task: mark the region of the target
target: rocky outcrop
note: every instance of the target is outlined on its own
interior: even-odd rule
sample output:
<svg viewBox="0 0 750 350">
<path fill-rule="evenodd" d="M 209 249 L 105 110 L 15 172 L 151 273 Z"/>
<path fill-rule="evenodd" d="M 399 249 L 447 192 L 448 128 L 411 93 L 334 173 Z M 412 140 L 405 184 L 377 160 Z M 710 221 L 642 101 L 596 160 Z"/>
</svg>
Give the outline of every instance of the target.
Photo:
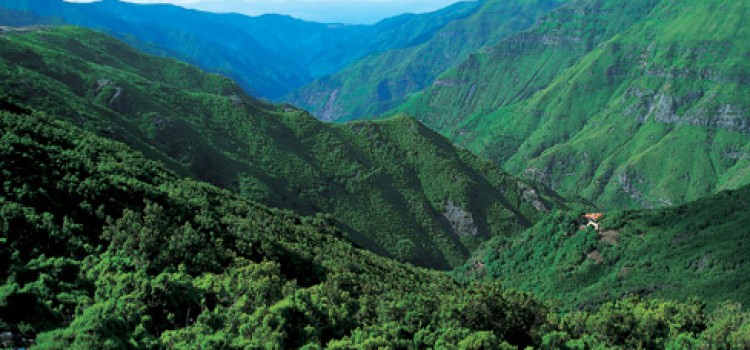
<svg viewBox="0 0 750 350">
<path fill-rule="evenodd" d="M 451 201 L 447 201 L 444 206 L 444 210 L 441 214 L 450 224 L 453 234 L 460 237 L 469 235 L 474 236 L 478 235 L 478 229 L 473 218 L 472 214 L 464 210 L 459 206 L 455 204 Z"/>
<path fill-rule="evenodd" d="M 660 92 L 656 93 L 642 90 L 636 87 L 630 87 L 624 97 L 625 109 L 624 114 L 635 118 L 640 123 L 645 123 L 650 120 L 657 123 L 668 124 L 684 124 L 710 128 L 722 129 L 735 132 L 750 133 L 750 119 L 745 108 L 731 104 L 719 104 L 713 101 L 714 97 L 706 94 L 701 91 L 696 91 L 679 97 L 667 92 Z M 677 112 L 678 108 L 697 105 L 700 101 L 700 106 L 690 108 L 681 114 Z"/>
<path fill-rule="evenodd" d="M 102 79 L 97 80 L 94 92 L 99 95 L 105 94 L 101 96 L 105 102 L 109 107 L 119 111 L 124 107 L 121 105 L 120 100 L 123 94 L 123 89 L 117 85 L 109 79 L 102 78 Z"/>
<path fill-rule="evenodd" d="M 616 176 L 621 190 L 631 197 L 636 202 L 642 207 L 648 209 L 652 209 L 656 207 L 646 197 L 638 188 L 644 184 L 645 180 L 636 173 L 633 169 L 630 168 L 623 171 Z"/>
<path fill-rule="evenodd" d="M 518 187 L 522 194 L 522 199 L 527 202 L 531 204 L 535 209 L 541 212 L 548 212 L 549 210 L 542 199 L 537 191 L 533 188 L 529 186 L 524 183 L 519 181 L 518 183 Z"/>
<path fill-rule="evenodd" d="M 433 82 L 432 86 L 435 87 L 456 87 L 465 84 L 465 82 L 457 80 L 449 79 L 437 79 Z"/>
<path fill-rule="evenodd" d="M 339 109 L 337 106 L 337 99 L 340 89 L 338 88 L 331 92 L 325 105 L 325 106 L 321 112 L 320 119 L 324 121 L 333 121 L 340 117 L 339 113 Z"/>
<path fill-rule="evenodd" d="M 721 155 L 723 158 L 728 159 L 739 160 L 750 159 L 750 152 L 739 151 L 733 150 L 729 150 L 722 152 Z"/>
</svg>

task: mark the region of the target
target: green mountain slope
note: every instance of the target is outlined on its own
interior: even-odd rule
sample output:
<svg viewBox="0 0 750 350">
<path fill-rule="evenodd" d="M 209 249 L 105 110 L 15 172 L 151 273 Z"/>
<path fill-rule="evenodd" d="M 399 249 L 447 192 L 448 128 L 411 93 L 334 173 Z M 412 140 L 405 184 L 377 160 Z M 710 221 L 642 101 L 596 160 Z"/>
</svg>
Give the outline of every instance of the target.
<svg viewBox="0 0 750 350">
<path fill-rule="evenodd" d="M 566 306 L 589 305 L 619 298 L 628 294 L 652 295 L 664 298 L 686 300 L 690 297 L 697 297 L 714 305 L 729 298 L 747 305 L 750 300 L 750 286 L 747 282 L 750 266 L 746 253 L 750 229 L 750 185 L 737 190 L 725 192 L 681 206 L 667 209 L 615 212 L 609 213 L 603 221 L 601 231 L 579 229 L 579 218 L 563 213 L 548 217 L 527 232 L 514 238 L 492 240 L 476 253 L 475 260 L 484 261 L 484 267 L 477 269 L 473 261 L 463 270 L 466 276 L 480 276 L 502 280 L 505 287 L 531 291 L 546 298 L 559 298 Z"/>
<path fill-rule="evenodd" d="M 354 247 L 336 236 L 342 235 L 321 218 L 305 218 L 241 200 L 230 193 L 203 183 L 183 179 L 128 149 L 125 145 L 108 141 L 53 118 L 36 115 L 11 114 L 0 111 L 0 161 L 4 182 L 0 195 L 1 229 L 0 330 L 11 332 L 9 341 L 23 343 L 21 337 L 35 339 L 42 348 L 187 348 L 199 345 L 208 348 L 296 348 L 308 344 L 323 344 L 377 324 L 390 311 L 395 322 L 404 306 L 389 307 L 390 303 L 414 299 L 413 308 L 427 313 L 439 297 L 454 295 L 458 304 L 475 300 L 447 276 L 399 264 Z M 502 305 L 533 319 L 541 306 L 523 294 L 507 293 Z M 482 329 L 456 325 L 457 334 L 439 336 L 458 341 Z M 508 330 L 507 340 L 524 342 L 521 338 L 512 339 L 514 331 L 528 334 L 530 322 Z M 425 333 L 440 334 L 436 329 L 425 328 Z"/>
<path fill-rule="evenodd" d="M 490 163 L 454 147 L 446 140 L 408 117 L 397 117 L 386 121 L 333 125 L 322 123 L 305 113 L 289 107 L 266 105 L 243 94 L 240 88 L 226 78 L 207 74 L 187 65 L 142 54 L 107 36 L 86 30 L 70 27 L 24 34 L 7 34 L 0 37 L 0 90 L 8 100 L 55 115 L 59 115 L 108 137 L 126 142 L 153 159 L 162 161 L 176 171 L 239 192 L 246 198 L 305 214 L 324 213 L 332 215 L 338 226 L 356 242 L 378 253 L 425 266 L 444 268 L 461 264 L 473 248 L 489 237 L 514 233 L 532 225 L 549 209 L 564 202 L 555 194 L 509 175 Z"/>
<path fill-rule="evenodd" d="M 4 347 L 34 347 L 48 349 L 196 349 L 274 349 L 433 348 L 456 349 L 508 349 L 532 347 L 574 348 L 589 347 L 624 348 L 658 348 L 668 346 L 706 346 L 741 347 L 750 341 L 750 315 L 731 303 L 711 315 L 698 303 L 626 300 L 606 305 L 600 311 L 562 316 L 528 294 L 502 290 L 494 283 L 460 285 L 446 275 L 397 263 L 351 246 L 332 225 L 322 218 L 301 217 L 240 199 L 228 191 L 177 176 L 120 143 L 102 138 L 55 117 L 47 117 L 7 101 L 0 106 L 0 169 L 3 175 L 0 200 L 0 330 Z"/>
<path fill-rule="evenodd" d="M 434 128 L 447 133 L 462 134 L 481 131 L 462 127 L 469 119 L 484 117 L 494 111 L 523 100 L 544 89 L 559 75 L 602 42 L 644 18 L 654 7 L 658 0 L 643 0 L 624 2 L 613 0 L 575 0 L 539 19 L 530 30 L 510 36 L 498 44 L 472 54 L 461 64 L 443 73 L 432 87 L 424 92 L 416 95 L 407 103 L 399 108 L 413 114 Z"/>
<path fill-rule="evenodd" d="M 745 2 L 682 0 L 658 2 L 657 6 L 645 6 L 656 2 L 632 2 L 601 12 L 611 16 L 619 8 L 622 25 L 636 7 L 649 14 L 620 33 L 612 32 L 609 39 L 593 42 L 579 55 L 560 55 L 556 47 L 585 42 L 576 36 L 539 36 L 541 43 L 547 42 L 553 48 L 536 51 L 536 58 L 528 62 L 510 51 L 509 57 L 518 63 L 512 64 L 491 59 L 505 55 L 502 44 L 492 54 L 475 55 L 459 68 L 440 78 L 463 82 L 463 87 L 434 89 L 416 98 L 400 110 L 412 112 L 421 120 L 471 149 L 498 161 L 511 171 L 540 180 L 563 192 L 580 194 L 606 208 L 653 207 L 682 203 L 725 189 L 736 188 L 750 182 L 748 147 L 748 77 L 750 66 L 746 63 L 748 36 L 748 6 Z M 487 88 L 494 84 L 511 84 L 521 88 L 501 89 Z M 543 20 L 534 31 L 543 31 L 555 22 Z M 615 2 L 595 1 L 603 9 Z M 557 13 L 574 12 L 578 7 L 569 7 Z M 511 45 L 514 39 L 510 37 L 505 44 Z"/>
<path fill-rule="evenodd" d="M 476 7 L 476 3 L 461 3 L 427 14 L 397 16 L 370 26 L 311 23 L 285 16 L 269 15 L 255 17 L 233 14 L 217 14 L 185 9 L 177 6 L 158 4 L 136 4 L 114 0 L 88 3 L 73 3 L 60 0 L 3 0 L 0 7 L 27 11 L 40 16 L 60 18 L 71 24 L 104 31 L 148 52 L 176 58 L 231 77 L 253 95 L 270 98 L 277 98 L 321 76 L 335 72 L 354 61 L 371 53 L 416 45 L 427 40 L 438 30 L 453 20 L 465 17 Z"/>
<path fill-rule="evenodd" d="M 418 45 L 372 54 L 333 74 L 319 79 L 293 92 L 284 100 L 308 110 L 323 121 L 342 121 L 358 119 L 382 113 L 403 103 L 409 95 L 430 86 L 438 75 L 450 67 L 464 61 L 469 54 L 488 44 L 494 44 L 508 35 L 527 29 L 540 16 L 561 5 L 565 0 L 506 1 L 499 0 L 486 0 L 467 17 L 453 20 L 434 33 L 429 40 Z"/>
</svg>

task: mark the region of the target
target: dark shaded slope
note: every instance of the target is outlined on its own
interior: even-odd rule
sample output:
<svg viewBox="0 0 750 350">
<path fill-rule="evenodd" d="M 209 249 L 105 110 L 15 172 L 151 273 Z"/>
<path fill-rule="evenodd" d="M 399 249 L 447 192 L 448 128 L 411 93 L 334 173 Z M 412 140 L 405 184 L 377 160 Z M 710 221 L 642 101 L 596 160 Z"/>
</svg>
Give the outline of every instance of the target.
<svg viewBox="0 0 750 350">
<path fill-rule="evenodd" d="M 521 345 L 527 343 L 542 306 L 525 295 L 486 287 L 465 289 L 444 275 L 404 265 L 351 246 L 331 224 L 322 218 L 304 217 L 252 203 L 210 185 L 179 177 L 120 143 L 109 141 L 54 118 L 33 114 L 10 114 L 7 102 L 0 112 L 0 170 L 3 176 L 0 198 L 0 321 L 4 345 L 28 346 L 30 341 L 43 348 L 109 348 L 132 349 L 173 347 L 190 348 L 198 344 L 207 348 L 292 348 L 339 343 L 342 348 L 364 341 L 363 337 L 351 338 L 352 333 L 389 326 L 390 322 L 403 323 L 402 307 L 392 305 L 410 300 L 410 314 L 430 323 L 416 327 L 404 325 L 405 333 L 420 331 L 460 341 L 484 329 L 479 323 L 452 324 L 458 317 L 434 318 L 438 300 L 454 299 L 444 316 L 476 301 L 502 293 L 502 308 L 526 315 L 493 340 L 499 344 L 505 340 Z M 379 342 L 394 345 L 412 341 L 408 336 Z M 449 327 L 461 335 L 442 335 Z M 434 341 L 425 340 L 423 346 L 435 346 Z"/>
<path fill-rule="evenodd" d="M 56 115 L 61 115 L 102 135 L 126 142 L 152 158 L 163 161 L 178 172 L 234 190 L 251 199 L 304 214 L 329 213 L 356 242 L 376 252 L 421 265 L 443 268 L 460 264 L 478 243 L 490 237 L 517 232 L 538 220 L 548 209 L 563 202 L 556 195 L 510 176 L 490 164 L 454 147 L 441 137 L 410 118 L 398 117 L 387 121 L 336 126 L 322 123 L 305 113 L 288 107 L 267 105 L 244 95 L 230 80 L 214 75 L 208 75 L 181 63 L 144 55 L 109 37 L 73 27 L 26 34 L 11 34 L 0 37 L 0 71 L 3 77 L 1 91 L 11 100 Z"/>
</svg>

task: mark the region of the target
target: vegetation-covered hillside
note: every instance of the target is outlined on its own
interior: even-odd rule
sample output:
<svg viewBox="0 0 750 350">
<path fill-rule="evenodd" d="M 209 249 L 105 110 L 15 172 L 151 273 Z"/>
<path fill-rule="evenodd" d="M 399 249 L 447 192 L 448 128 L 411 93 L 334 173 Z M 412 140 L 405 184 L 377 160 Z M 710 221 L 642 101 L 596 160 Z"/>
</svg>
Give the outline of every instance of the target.
<svg viewBox="0 0 750 350">
<path fill-rule="evenodd" d="M 104 31 L 148 52 L 176 58 L 231 77 L 252 94 L 260 97 L 277 98 L 321 76 L 332 73 L 369 54 L 386 50 L 416 45 L 427 40 L 438 30 L 455 19 L 463 18 L 473 11 L 477 4 L 472 2 L 460 3 L 429 14 L 397 16 L 370 26 L 311 23 L 285 16 L 269 15 L 255 17 L 233 14 L 217 14 L 185 9 L 177 6 L 160 4 L 136 4 L 114 0 L 85 3 L 75 3 L 62 0 L 2 0 L 0 7 L 28 11 L 39 16 L 59 18 L 70 24 Z"/>
<path fill-rule="evenodd" d="M 750 235 L 750 187 L 746 186 L 738 190 L 725 192 L 684 205 L 666 209 L 612 212 L 605 215 L 599 231 L 579 228 L 581 219 L 572 213 L 558 213 L 547 217 L 531 229 L 513 238 L 494 239 L 483 246 L 459 274 L 463 278 L 481 278 L 500 279 L 506 287 L 530 291 L 544 298 L 557 298 L 568 307 L 589 306 L 628 295 L 648 295 L 681 300 L 696 297 L 713 305 L 731 299 L 747 305 L 750 301 L 750 286 L 747 278 L 750 274 L 750 263 L 747 252 Z"/>
<path fill-rule="evenodd" d="M 732 303 L 708 313 L 701 304 L 631 299 L 608 304 L 596 313 L 575 313 L 562 317 L 529 294 L 503 290 L 493 283 L 458 284 L 446 275 L 404 265 L 351 246 L 326 219 L 306 217 L 248 202 L 229 192 L 177 176 L 120 143 L 109 141 L 65 122 L 5 101 L 0 108 L 0 169 L 3 179 L 0 195 L 0 326 L 3 347 L 35 345 L 45 349 L 248 349 L 320 349 L 384 348 L 507 349 L 530 346 L 551 348 L 703 346 L 742 347 L 750 343 L 750 316 Z"/>
<path fill-rule="evenodd" d="M 346 125 L 330 125 L 318 121 L 306 113 L 289 107 L 266 105 L 243 94 L 240 88 L 226 78 L 207 74 L 187 65 L 142 54 L 107 36 L 83 29 L 68 27 L 28 33 L 9 33 L 0 37 L 0 90 L 9 100 L 65 118 L 108 137 L 123 141 L 181 173 L 239 192 L 246 198 L 305 214 L 330 213 L 338 226 L 356 242 L 378 253 L 425 266 L 444 268 L 461 264 L 477 244 L 493 236 L 510 234 L 530 226 L 547 211 L 562 202 L 556 195 L 507 174 L 495 166 L 451 145 L 448 141 L 410 118 L 399 117 L 379 122 L 363 122 Z"/>
<path fill-rule="evenodd" d="M 512 172 L 540 180 L 565 193 L 577 193 L 605 208 L 656 207 L 682 203 L 725 189 L 736 188 L 750 182 L 750 156 L 747 79 L 750 69 L 747 63 L 750 5 L 745 1 L 665 0 L 620 1 L 598 0 L 582 0 L 573 2 L 541 20 L 531 31 L 510 37 L 493 49 L 472 56 L 463 64 L 438 79 L 452 83 L 433 87 L 401 108 L 470 149 L 497 161 Z"/>
<path fill-rule="evenodd" d="M 368 117 L 387 111 L 406 101 L 409 95 L 430 86 L 438 75 L 450 67 L 464 61 L 469 54 L 488 44 L 494 44 L 509 35 L 527 29 L 540 16 L 563 4 L 567 0 L 544 0 L 522 1 L 486 0 L 467 17 L 454 20 L 441 28 L 426 41 L 417 45 L 372 54 L 328 76 L 319 79 L 293 92 L 286 100 L 307 110 L 322 120 L 346 121 Z"/>
</svg>

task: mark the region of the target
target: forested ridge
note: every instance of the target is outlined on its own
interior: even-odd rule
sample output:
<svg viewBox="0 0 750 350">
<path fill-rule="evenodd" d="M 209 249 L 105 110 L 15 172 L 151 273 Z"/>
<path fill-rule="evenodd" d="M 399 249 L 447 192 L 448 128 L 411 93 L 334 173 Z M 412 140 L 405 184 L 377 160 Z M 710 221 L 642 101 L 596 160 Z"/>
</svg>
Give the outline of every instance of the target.
<svg viewBox="0 0 750 350">
<path fill-rule="evenodd" d="M 222 76 L 206 73 L 183 63 L 144 54 L 106 35 L 78 27 L 55 27 L 26 32 L 9 32 L 0 36 L 0 92 L 20 104 L 70 120 L 104 136 L 125 142 L 152 159 L 164 162 L 170 169 L 239 193 L 245 198 L 304 214 L 328 213 L 341 230 L 361 245 L 380 254 L 428 267 L 447 269 L 461 264 L 478 244 L 492 236 L 513 234 L 530 226 L 552 208 L 572 203 L 540 185 L 513 177 L 490 162 L 455 147 L 444 138 L 408 116 L 399 116 L 382 121 L 334 125 L 320 122 L 305 112 L 286 105 L 272 105 L 247 96 L 237 84 Z"/>
</svg>

